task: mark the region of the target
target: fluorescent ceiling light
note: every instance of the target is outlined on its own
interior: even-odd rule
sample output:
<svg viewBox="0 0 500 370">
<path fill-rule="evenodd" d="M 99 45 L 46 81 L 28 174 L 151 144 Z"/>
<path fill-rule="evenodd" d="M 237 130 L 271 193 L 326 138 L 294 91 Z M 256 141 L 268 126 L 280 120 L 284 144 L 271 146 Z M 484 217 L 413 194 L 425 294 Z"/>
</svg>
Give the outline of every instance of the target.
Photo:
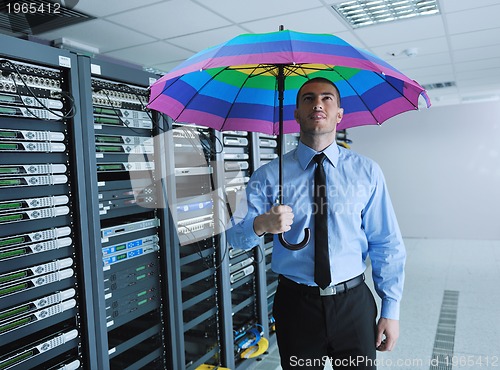
<svg viewBox="0 0 500 370">
<path fill-rule="evenodd" d="M 333 5 L 332 8 L 336 11 L 354 28 L 377 24 L 377 23 L 388 22 L 412 17 L 439 14 L 439 10 L 437 0 L 352 0 Z"/>
</svg>

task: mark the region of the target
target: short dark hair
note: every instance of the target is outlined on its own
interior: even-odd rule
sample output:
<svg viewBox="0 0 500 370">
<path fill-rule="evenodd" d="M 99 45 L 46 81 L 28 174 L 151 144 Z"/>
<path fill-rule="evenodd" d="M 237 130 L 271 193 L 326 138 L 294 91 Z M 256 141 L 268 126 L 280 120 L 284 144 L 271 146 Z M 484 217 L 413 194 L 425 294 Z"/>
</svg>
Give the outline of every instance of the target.
<svg viewBox="0 0 500 370">
<path fill-rule="evenodd" d="M 335 89 L 337 93 L 337 102 L 339 107 L 341 107 L 341 96 L 339 90 L 335 84 L 336 83 L 334 83 L 328 79 L 323 77 L 316 77 L 306 81 L 300 88 L 297 94 L 296 99 L 296 106 L 298 109 L 300 95 L 302 88 L 307 85 L 311 83 L 319 82 L 322 83 L 327 83 L 333 86 Z"/>
</svg>

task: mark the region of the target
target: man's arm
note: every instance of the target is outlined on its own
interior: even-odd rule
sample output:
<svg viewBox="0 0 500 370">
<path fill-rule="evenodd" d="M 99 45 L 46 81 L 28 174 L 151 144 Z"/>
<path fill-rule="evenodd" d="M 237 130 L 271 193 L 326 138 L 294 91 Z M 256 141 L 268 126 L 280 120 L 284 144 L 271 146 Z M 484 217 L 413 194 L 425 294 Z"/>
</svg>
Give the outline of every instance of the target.
<svg viewBox="0 0 500 370">
<path fill-rule="evenodd" d="M 375 289 L 382 300 L 381 314 L 377 327 L 376 347 L 381 351 L 392 350 L 399 336 L 399 314 L 404 282 L 404 267 L 406 259 L 406 252 L 398 224 L 382 172 L 378 165 L 374 164 L 372 171 L 374 182 L 374 188 L 370 199 L 363 212 L 363 225 L 368 242 L 368 250 L 372 266 L 372 272 Z"/>
<path fill-rule="evenodd" d="M 273 205 L 272 199 L 275 198 L 274 188 L 268 180 L 269 171 L 265 171 L 260 167 L 252 176 L 246 188 L 246 196 L 242 198 L 237 206 L 235 213 L 233 217 L 234 225 L 226 231 L 227 241 L 232 247 L 240 249 L 249 249 L 259 243 L 259 238 L 266 233 L 276 234 L 290 230 L 290 226 L 293 222 L 293 214 L 290 206 L 280 205 Z"/>
</svg>

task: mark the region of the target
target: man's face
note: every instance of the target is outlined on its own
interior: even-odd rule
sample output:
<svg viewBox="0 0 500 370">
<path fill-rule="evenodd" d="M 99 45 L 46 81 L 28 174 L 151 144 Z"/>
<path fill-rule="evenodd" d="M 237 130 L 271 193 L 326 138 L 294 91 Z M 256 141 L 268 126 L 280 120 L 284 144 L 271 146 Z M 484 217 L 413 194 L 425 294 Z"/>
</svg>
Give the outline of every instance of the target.
<svg viewBox="0 0 500 370">
<path fill-rule="evenodd" d="M 303 86 L 299 94 L 298 102 L 298 106 L 295 112 L 295 118 L 301 128 L 301 132 L 308 134 L 322 134 L 335 132 L 336 126 L 341 120 L 343 115 L 343 109 L 338 106 L 338 94 L 336 90 L 331 84 L 322 82 L 314 82 Z"/>
</svg>

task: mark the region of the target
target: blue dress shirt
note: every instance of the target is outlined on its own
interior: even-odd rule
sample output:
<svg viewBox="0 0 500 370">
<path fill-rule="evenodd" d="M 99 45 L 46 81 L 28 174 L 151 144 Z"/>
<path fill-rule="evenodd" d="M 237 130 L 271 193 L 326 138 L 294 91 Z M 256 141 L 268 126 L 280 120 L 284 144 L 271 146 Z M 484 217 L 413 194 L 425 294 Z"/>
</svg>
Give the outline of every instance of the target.
<svg viewBox="0 0 500 370">
<path fill-rule="evenodd" d="M 366 257 L 370 257 L 375 288 L 382 301 L 381 317 L 392 319 L 399 319 L 399 308 L 403 289 L 406 252 L 382 171 L 375 162 L 352 151 L 333 144 L 323 151 L 327 157 L 324 163 L 327 180 L 327 190 L 329 213 L 329 253 L 332 281 L 332 285 L 348 280 L 366 271 Z M 311 238 L 309 244 L 301 250 L 293 251 L 284 248 L 275 234 L 272 258 L 272 268 L 275 273 L 281 274 L 298 283 L 314 286 L 314 214 L 313 193 L 314 172 L 316 164 L 312 158 L 319 153 L 299 141 L 298 147 L 283 156 L 284 172 L 284 203 L 292 208 L 294 218 L 291 230 L 285 234 L 286 241 L 294 244 L 303 240 L 305 227 L 311 228 Z M 235 248 L 248 249 L 260 243 L 260 238 L 255 232 L 253 226 L 255 217 L 268 211 L 277 202 L 279 181 L 278 159 L 276 159 L 254 171 L 246 189 L 246 197 L 237 208 L 234 215 L 235 226 L 226 231 L 228 243 Z"/>
</svg>

